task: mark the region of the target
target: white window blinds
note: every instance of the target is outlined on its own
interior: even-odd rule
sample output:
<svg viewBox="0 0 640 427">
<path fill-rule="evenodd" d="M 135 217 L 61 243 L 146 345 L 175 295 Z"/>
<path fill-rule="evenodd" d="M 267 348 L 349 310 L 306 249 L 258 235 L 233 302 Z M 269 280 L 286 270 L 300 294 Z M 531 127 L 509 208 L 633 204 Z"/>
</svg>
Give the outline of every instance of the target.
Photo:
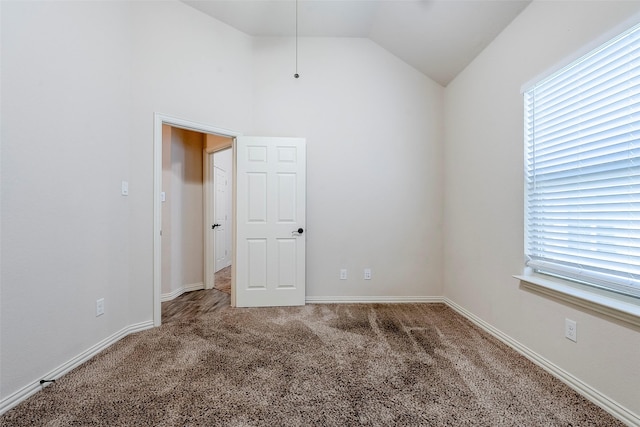
<svg viewBox="0 0 640 427">
<path fill-rule="evenodd" d="M 616 38 L 605 45 L 536 85 L 525 93 L 526 189 L 525 248 L 528 266 L 541 273 L 554 275 L 640 298 L 640 25 Z"/>
</svg>

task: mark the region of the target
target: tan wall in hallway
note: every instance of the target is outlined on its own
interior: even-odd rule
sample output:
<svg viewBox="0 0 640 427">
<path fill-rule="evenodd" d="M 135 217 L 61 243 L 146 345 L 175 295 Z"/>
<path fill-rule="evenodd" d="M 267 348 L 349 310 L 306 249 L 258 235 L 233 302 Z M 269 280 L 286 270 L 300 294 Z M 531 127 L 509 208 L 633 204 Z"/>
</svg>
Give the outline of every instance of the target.
<svg viewBox="0 0 640 427">
<path fill-rule="evenodd" d="M 165 126 L 163 129 L 163 188 L 166 198 L 163 204 L 162 215 L 163 238 L 162 245 L 162 294 L 174 292 L 183 287 L 204 282 L 203 263 L 204 232 L 203 227 L 203 180 L 202 155 L 204 144 L 204 134 Z M 168 129 L 166 140 L 164 128 Z"/>
<path fill-rule="evenodd" d="M 162 279 L 161 290 L 162 294 L 171 293 L 171 287 L 171 189 L 171 179 L 172 175 L 171 164 L 171 143 L 172 127 L 163 124 L 162 129 L 162 190 L 165 194 L 165 202 L 162 203 L 162 258 L 162 267 L 161 271 Z"/>
</svg>

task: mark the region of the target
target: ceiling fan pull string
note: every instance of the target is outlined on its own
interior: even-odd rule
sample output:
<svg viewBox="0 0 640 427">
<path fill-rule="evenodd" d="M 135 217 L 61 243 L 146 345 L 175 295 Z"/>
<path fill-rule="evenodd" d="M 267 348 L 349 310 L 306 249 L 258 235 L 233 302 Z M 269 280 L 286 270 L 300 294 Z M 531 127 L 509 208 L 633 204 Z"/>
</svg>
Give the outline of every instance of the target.
<svg viewBox="0 0 640 427">
<path fill-rule="evenodd" d="M 299 78 L 298 69 L 298 0 L 295 0 L 295 71 L 294 78 L 298 79 Z"/>
</svg>

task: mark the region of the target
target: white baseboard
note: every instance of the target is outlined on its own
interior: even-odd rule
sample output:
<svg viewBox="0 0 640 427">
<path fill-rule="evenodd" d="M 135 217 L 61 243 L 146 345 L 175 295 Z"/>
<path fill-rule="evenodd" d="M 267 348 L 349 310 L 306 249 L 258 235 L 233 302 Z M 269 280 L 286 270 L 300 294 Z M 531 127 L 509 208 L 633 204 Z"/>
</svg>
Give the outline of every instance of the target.
<svg viewBox="0 0 640 427">
<path fill-rule="evenodd" d="M 147 321 L 128 326 L 97 343 L 65 363 L 46 374 L 41 378 L 52 379 L 57 379 L 67 373 L 79 366 L 124 337 L 133 333 L 148 329 L 153 327 L 153 321 Z M 14 407 L 32 395 L 41 390 L 51 383 L 40 384 L 38 380 L 26 386 L 5 398 L 0 401 L 0 415 Z"/>
<path fill-rule="evenodd" d="M 454 302 L 447 298 L 443 298 L 444 303 L 482 329 L 489 333 L 515 350 L 573 389 L 586 398 L 629 426 L 640 426 L 640 416 L 632 412 L 598 391 L 563 369 L 502 332 L 465 309 Z"/>
<path fill-rule="evenodd" d="M 417 296 L 407 296 L 403 297 L 393 296 L 341 296 L 319 297 L 312 297 L 308 296 L 305 301 L 310 304 L 319 303 L 327 304 L 334 303 L 403 303 L 444 303 L 443 297 Z"/>
<path fill-rule="evenodd" d="M 161 294 L 161 302 L 164 302 L 172 300 L 181 295 L 187 292 L 191 292 L 192 291 L 205 289 L 205 286 L 203 282 L 185 285 L 169 293 Z"/>
</svg>

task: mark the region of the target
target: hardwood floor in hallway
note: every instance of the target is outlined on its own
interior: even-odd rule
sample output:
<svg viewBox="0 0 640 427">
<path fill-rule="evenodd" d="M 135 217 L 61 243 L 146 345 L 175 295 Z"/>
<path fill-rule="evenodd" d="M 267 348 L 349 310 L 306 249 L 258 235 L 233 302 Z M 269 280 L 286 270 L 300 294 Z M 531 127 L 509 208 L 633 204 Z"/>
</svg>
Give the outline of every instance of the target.
<svg viewBox="0 0 640 427">
<path fill-rule="evenodd" d="M 170 301 L 166 301 L 161 304 L 162 324 L 164 324 L 178 321 L 183 322 L 196 319 L 200 314 L 208 312 L 215 311 L 230 307 L 230 296 L 228 293 L 215 289 L 201 290 L 188 292 L 181 295 Z M 215 274 L 216 287 L 220 282 L 227 279 L 223 275 L 227 275 L 226 268 Z M 228 276 L 230 282 L 230 273 Z"/>
</svg>

